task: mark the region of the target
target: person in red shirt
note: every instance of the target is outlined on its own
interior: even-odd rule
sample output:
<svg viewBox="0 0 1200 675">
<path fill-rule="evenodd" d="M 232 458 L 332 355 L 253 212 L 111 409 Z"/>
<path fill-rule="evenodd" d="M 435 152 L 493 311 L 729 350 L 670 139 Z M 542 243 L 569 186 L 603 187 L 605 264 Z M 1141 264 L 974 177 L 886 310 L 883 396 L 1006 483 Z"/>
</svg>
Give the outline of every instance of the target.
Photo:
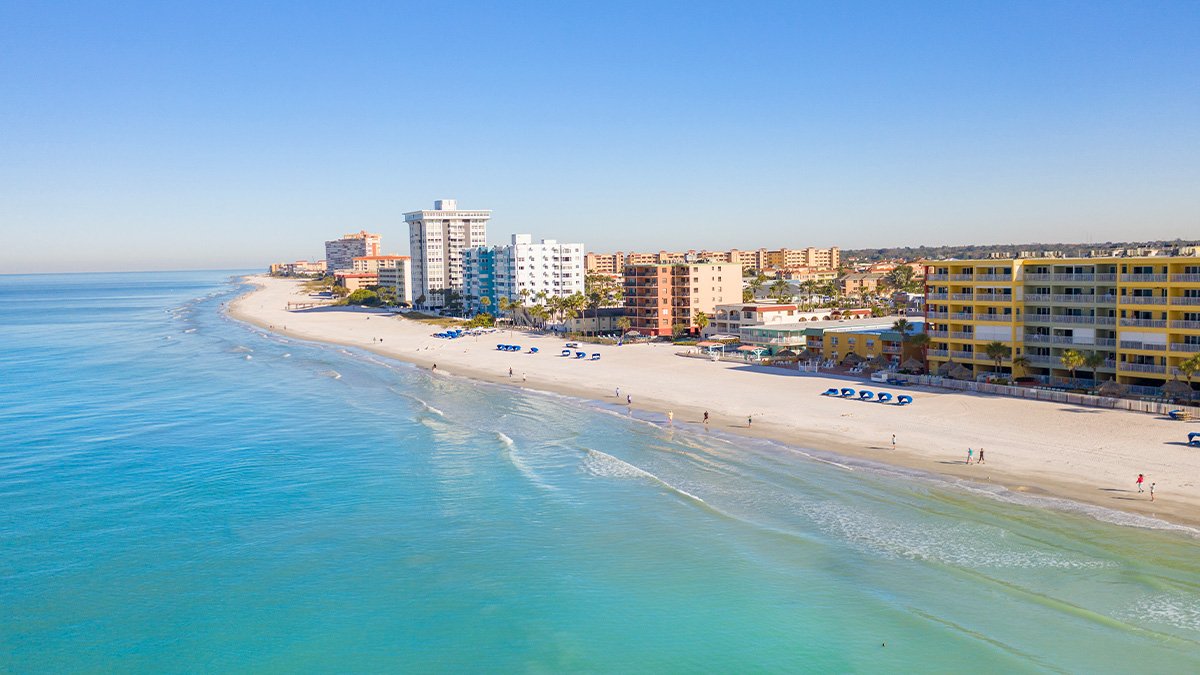
<svg viewBox="0 0 1200 675">
<path fill-rule="evenodd" d="M 1136 480 L 1136 484 L 1139 492 L 1140 493 L 1144 491 L 1143 489 L 1144 475 L 1139 473 Z"/>
</svg>

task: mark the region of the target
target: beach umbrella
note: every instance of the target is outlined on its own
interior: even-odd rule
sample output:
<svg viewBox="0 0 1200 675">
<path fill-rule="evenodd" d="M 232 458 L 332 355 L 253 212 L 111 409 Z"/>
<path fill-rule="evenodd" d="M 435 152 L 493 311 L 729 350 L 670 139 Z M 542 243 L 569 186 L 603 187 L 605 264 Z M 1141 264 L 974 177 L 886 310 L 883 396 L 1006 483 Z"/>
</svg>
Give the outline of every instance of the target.
<svg viewBox="0 0 1200 675">
<path fill-rule="evenodd" d="M 888 366 L 890 362 L 885 356 L 881 355 L 877 355 L 868 362 L 872 367 L 877 368 L 883 368 Z"/>
<path fill-rule="evenodd" d="M 627 337 L 641 337 L 642 335 L 641 333 L 637 331 L 632 330 L 627 332 L 624 335 Z"/>
<path fill-rule="evenodd" d="M 971 370 L 959 364 L 955 364 L 955 368 L 952 369 L 949 376 L 954 379 L 961 380 L 968 380 L 973 379 L 974 375 Z"/>
<path fill-rule="evenodd" d="M 798 354 L 798 358 L 802 360 L 811 360 L 819 357 L 818 353 L 811 350 L 805 348 Z"/>
<path fill-rule="evenodd" d="M 915 358 L 910 358 L 901 364 L 901 369 L 908 371 L 915 371 L 919 372 L 924 370 L 924 364 L 919 360 Z"/>
<path fill-rule="evenodd" d="M 944 363 L 936 369 L 936 373 L 941 376 L 948 376 L 958 364 L 951 360 Z"/>
<path fill-rule="evenodd" d="M 1100 385 L 1098 392 L 1101 396 L 1114 397 L 1119 397 L 1128 393 L 1129 389 L 1128 385 L 1119 383 L 1114 380 L 1108 380 Z"/>
<path fill-rule="evenodd" d="M 1162 391 L 1165 397 L 1177 398 L 1189 396 L 1192 392 L 1191 387 L 1185 383 L 1177 379 L 1172 379 L 1162 386 Z"/>
<path fill-rule="evenodd" d="M 857 354 L 852 352 L 845 357 L 842 361 L 842 365 L 856 366 L 864 361 L 865 359 Z"/>
<path fill-rule="evenodd" d="M 776 358 L 789 359 L 793 359 L 797 357 L 797 353 L 789 349 L 784 349 L 775 355 Z"/>
</svg>

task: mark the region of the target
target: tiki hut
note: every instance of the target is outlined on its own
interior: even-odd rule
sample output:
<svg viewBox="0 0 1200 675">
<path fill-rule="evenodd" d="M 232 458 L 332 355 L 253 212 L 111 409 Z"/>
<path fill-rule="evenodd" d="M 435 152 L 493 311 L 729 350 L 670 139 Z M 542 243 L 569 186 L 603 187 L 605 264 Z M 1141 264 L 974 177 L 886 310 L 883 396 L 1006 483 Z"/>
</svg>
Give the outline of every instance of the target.
<svg viewBox="0 0 1200 675">
<path fill-rule="evenodd" d="M 936 374 L 940 376 L 949 376 L 956 366 L 960 365 L 951 360 L 944 363 L 937 368 Z"/>
<path fill-rule="evenodd" d="M 844 366 L 854 367 L 865 361 L 863 357 L 855 353 L 850 353 L 842 360 L 841 364 Z"/>
<path fill-rule="evenodd" d="M 959 364 L 955 364 L 955 368 L 952 369 L 949 375 L 952 379 L 959 380 L 970 380 L 974 378 L 974 373 L 969 369 Z"/>
<path fill-rule="evenodd" d="M 807 361 L 820 358 L 820 354 L 807 348 L 806 348 L 798 354 L 798 359 Z"/>
<path fill-rule="evenodd" d="M 1182 381 L 1177 379 L 1173 379 L 1162 385 L 1162 392 L 1164 396 L 1171 398 L 1189 398 L 1192 394 L 1193 390 L 1189 385 Z"/>
<path fill-rule="evenodd" d="M 901 370 L 911 372 L 923 372 L 925 368 L 924 363 L 917 359 L 911 357 L 903 362 L 900 367 Z"/>
<path fill-rule="evenodd" d="M 1128 385 L 1119 383 L 1114 380 L 1108 380 L 1101 384 L 1098 390 L 1098 395 L 1109 397 L 1120 397 L 1126 395 L 1129 391 Z"/>
<path fill-rule="evenodd" d="M 888 367 L 891 363 L 889 359 L 882 355 L 877 355 L 869 360 L 868 364 L 873 368 L 879 369 Z"/>
</svg>

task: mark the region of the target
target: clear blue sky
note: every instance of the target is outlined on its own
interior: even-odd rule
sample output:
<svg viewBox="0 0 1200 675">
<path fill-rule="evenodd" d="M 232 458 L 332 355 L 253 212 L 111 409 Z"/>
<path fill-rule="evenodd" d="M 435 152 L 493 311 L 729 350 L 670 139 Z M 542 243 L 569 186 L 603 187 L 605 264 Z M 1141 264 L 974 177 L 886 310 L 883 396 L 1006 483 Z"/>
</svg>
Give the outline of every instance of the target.
<svg viewBox="0 0 1200 675">
<path fill-rule="evenodd" d="M 828 245 L 860 246 L 1200 237 L 1200 1 L 1181 2 L 573 3 L 246 3 L 240 2 L 0 3 L 0 272 L 260 266 L 272 260 L 321 257 L 323 240 L 361 227 L 383 233 L 386 252 L 407 251 L 402 213 L 450 196 L 465 208 L 492 208 L 494 242 L 514 231 L 585 243 L 591 250 Z"/>
</svg>

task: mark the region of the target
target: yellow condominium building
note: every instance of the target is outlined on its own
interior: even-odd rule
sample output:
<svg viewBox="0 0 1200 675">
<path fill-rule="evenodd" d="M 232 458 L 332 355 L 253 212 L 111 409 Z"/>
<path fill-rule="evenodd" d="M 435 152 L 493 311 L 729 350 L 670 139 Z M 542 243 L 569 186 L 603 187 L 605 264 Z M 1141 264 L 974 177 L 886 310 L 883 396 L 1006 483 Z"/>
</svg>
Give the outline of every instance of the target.
<svg viewBox="0 0 1200 675">
<path fill-rule="evenodd" d="M 1200 257 L 1154 257 L 1036 258 L 939 261 L 926 263 L 926 317 L 931 340 L 927 353 L 930 371 L 948 370 L 947 363 L 959 364 L 977 374 L 996 371 L 996 361 L 985 353 L 985 346 L 996 340 L 1009 347 L 1009 354 L 1001 362 L 999 371 L 1012 374 L 1012 358 L 1023 357 L 1026 365 L 1017 367 L 1016 377 L 1029 376 L 1046 384 L 1065 385 L 1071 380 L 1115 381 L 1136 394 L 1152 394 L 1178 375 L 1177 366 L 1200 351 Z M 1095 361 L 1075 368 L 1074 375 L 1063 361 L 1063 352 L 1072 349 Z"/>
</svg>

